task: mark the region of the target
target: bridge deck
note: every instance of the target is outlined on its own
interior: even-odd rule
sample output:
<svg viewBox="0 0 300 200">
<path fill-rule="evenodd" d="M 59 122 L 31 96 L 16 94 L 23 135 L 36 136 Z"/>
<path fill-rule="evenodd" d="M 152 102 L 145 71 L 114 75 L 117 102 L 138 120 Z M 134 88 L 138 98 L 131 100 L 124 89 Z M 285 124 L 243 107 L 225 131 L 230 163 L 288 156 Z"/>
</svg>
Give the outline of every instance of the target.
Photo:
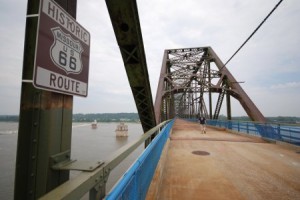
<svg viewBox="0 0 300 200">
<path fill-rule="evenodd" d="M 200 134 L 200 124 L 188 122 L 181 120 L 176 120 L 170 138 L 169 146 L 166 152 L 166 159 L 161 184 L 158 195 L 155 195 L 157 199 L 230 199 L 300 199 L 300 154 L 295 150 L 290 150 L 277 145 L 265 142 L 258 138 L 251 138 L 212 129 L 207 129 L 207 134 Z M 148 199 L 153 199 L 153 193 L 148 192 Z M 201 154 L 209 154 L 207 155 L 199 155 L 192 153 L 196 151 Z"/>
</svg>

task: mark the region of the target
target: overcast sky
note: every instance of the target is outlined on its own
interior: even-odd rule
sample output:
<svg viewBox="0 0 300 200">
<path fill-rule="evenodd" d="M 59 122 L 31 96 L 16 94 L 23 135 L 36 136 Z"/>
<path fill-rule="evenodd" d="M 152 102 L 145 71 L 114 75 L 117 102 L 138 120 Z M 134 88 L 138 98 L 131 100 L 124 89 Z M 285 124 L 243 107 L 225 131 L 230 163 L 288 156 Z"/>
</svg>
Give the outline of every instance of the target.
<svg viewBox="0 0 300 200">
<path fill-rule="evenodd" d="M 164 49 L 211 46 L 221 59 L 224 64 L 273 8 L 279 0 L 183 0 L 137 0 L 149 75 L 153 99 L 155 98 Z M 230 71 L 238 81 L 245 81 L 242 87 L 265 116 L 300 116 L 300 28 L 300 0 L 284 0 L 278 8 L 255 35 L 227 66 Z M 124 67 L 104 0 L 77 0 L 77 21 L 90 32 L 91 36 L 89 87 L 87 98 L 74 97 L 73 113 L 133 112 L 137 112 L 127 78 Z M 23 0 L 0 0 L 0 42 L 0 70 L 0 114 L 19 114 L 25 25 L 27 1 Z M 238 102 L 233 101 L 232 112 L 234 116 L 246 115 Z"/>
</svg>

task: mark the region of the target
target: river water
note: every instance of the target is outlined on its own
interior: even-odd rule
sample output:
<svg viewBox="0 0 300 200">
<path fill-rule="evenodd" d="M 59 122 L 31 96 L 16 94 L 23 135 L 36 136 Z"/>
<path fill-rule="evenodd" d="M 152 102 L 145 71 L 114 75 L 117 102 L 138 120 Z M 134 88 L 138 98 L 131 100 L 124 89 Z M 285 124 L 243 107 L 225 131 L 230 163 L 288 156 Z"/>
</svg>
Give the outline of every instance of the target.
<svg viewBox="0 0 300 200">
<path fill-rule="evenodd" d="M 98 129 L 92 129 L 90 124 L 84 123 L 74 123 L 72 130 L 72 140 L 71 159 L 75 159 L 81 161 L 98 161 L 100 160 L 105 161 L 108 156 L 123 146 L 134 141 L 142 135 L 143 133 L 142 127 L 140 123 L 128 123 L 128 137 L 116 137 L 114 131 L 119 123 L 98 123 Z M 15 171 L 15 167 L 18 131 L 18 123 L 14 123 L 0 122 L 0 157 L 1 161 L 0 166 L 1 173 L 0 174 L 0 199 L 4 199 L 8 200 L 13 199 L 14 175 Z M 107 190 L 108 192 L 122 175 L 135 160 L 143 150 L 144 145 L 143 144 L 116 168 L 111 172 L 107 184 Z M 73 171 L 71 173 L 71 177 L 75 177 L 79 172 Z"/>
</svg>

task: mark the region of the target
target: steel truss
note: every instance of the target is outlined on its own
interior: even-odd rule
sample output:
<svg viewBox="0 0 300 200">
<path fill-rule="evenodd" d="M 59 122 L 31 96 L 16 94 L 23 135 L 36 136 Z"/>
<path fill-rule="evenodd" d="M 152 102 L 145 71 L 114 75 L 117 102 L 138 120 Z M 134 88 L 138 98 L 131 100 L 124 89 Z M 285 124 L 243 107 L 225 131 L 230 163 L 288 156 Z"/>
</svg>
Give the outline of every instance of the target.
<svg viewBox="0 0 300 200">
<path fill-rule="evenodd" d="M 157 123 L 174 117 L 189 118 L 196 118 L 200 116 L 204 116 L 209 119 L 218 119 L 224 98 L 226 95 L 227 109 L 227 118 L 231 120 L 231 113 L 230 96 L 236 98 L 241 104 L 250 118 L 255 121 L 265 122 L 265 118 L 224 65 L 215 53 L 211 47 L 201 47 L 197 48 L 170 49 L 165 50 L 163 60 L 161 72 L 157 92 L 155 106 L 155 112 Z M 214 108 L 212 95 L 214 92 L 218 95 Z"/>
<path fill-rule="evenodd" d="M 107 7 L 111 20 L 115 34 L 117 42 L 118 43 L 129 82 L 135 102 L 144 132 L 146 132 L 152 128 L 156 126 L 152 96 L 145 54 L 137 7 L 136 1 L 128 0 L 106 0 Z"/>
</svg>

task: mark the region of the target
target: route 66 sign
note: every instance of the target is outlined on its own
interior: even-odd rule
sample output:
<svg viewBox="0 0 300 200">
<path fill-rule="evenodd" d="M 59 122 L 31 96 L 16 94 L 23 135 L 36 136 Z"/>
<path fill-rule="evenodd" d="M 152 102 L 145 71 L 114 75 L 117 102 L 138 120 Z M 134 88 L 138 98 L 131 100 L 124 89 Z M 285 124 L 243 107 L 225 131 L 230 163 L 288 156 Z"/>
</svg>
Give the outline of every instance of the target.
<svg viewBox="0 0 300 200">
<path fill-rule="evenodd" d="M 73 39 L 70 35 L 63 32 L 60 27 L 56 27 L 51 29 L 54 37 L 54 42 L 51 48 L 50 56 L 56 66 L 64 70 L 67 74 L 70 73 L 78 74 L 80 73 L 82 69 L 81 54 L 83 50 L 81 45 L 79 41 Z"/>
<path fill-rule="evenodd" d="M 86 97 L 88 89 L 89 62 L 90 42 L 90 33 L 85 29 L 71 16 L 53 0 L 41 0 L 40 3 L 38 29 L 35 59 L 33 81 L 33 85 L 37 88 L 65 94 L 82 96 Z"/>
</svg>

